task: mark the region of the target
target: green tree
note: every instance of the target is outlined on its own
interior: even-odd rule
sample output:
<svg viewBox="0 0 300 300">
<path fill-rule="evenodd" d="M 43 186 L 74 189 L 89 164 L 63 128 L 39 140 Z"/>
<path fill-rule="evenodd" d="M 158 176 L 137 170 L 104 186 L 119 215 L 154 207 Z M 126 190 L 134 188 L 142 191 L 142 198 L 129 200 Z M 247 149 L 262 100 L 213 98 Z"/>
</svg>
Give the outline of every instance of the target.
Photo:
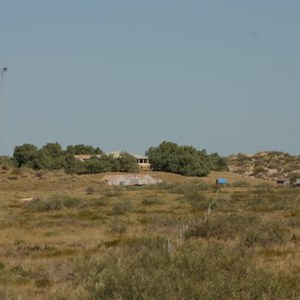
<svg viewBox="0 0 300 300">
<path fill-rule="evenodd" d="M 120 169 L 120 171 L 125 172 L 137 172 L 139 171 L 139 167 L 138 165 L 135 157 L 131 155 L 127 152 L 121 152 L 120 157 L 117 159 L 119 163 Z"/>
<path fill-rule="evenodd" d="M 77 145 L 71 145 L 67 146 L 66 152 L 75 155 L 96 155 L 103 154 L 103 152 L 99 147 L 95 148 L 94 147 L 90 145 L 79 144 Z"/>
<path fill-rule="evenodd" d="M 228 169 L 228 160 L 224 157 L 219 156 L 219 154 L 217 153 L 213 153 L 209 155 L 208 156 L 210 167 L 210 169 L 213 171 L 227 171 Z"/>
<path fill-rule="evenodd" d="M 175 173 L 188 176 L 204 176 L 208 175 L 209 171 L 209 166 L 207 158 L 206 150 L 199 151 L 191 146 L 179 146 L 172 142 L 164 141 L 157 147 L 151 147 L 147 150 L 146 155 L 148 155 L 152 169 L 158 171 L 163 171 Z"/>
<path fill-rule="evenodd" d="M 107 172 L 111 172 L 118 171 L 120 170 L 120 166 L 118 160 L 110 156 L 105 155 L 101 155 L 101 157 L 93 157 L 90 159 L 84 162 L 84 166 L 86 170 L 87 174 L 91 174 Z"/>
<path fill-rule="evenodd" d="M 78 175 L 82 174 L 86 174 L 87 172 L 83 162 L 78 160 L 79 159 L 75 159 L 74 155 L 70 153 L 66 153 L 65 156 L 65 163 L 64 168 L 66 173 L 71 174 L 78 174 Z"/>
<path fill-rule="evenodd" d="M 35 168 L 38 169 L 58 170 L 64 168 L 66 163 L 66 157 L 64 152 L 60 144 L 58 143 L 47 143 L 46 145 L 41 148 L 38 152 Z"/>
<path fill-rule="evenodd" d="M 37 157 L 38 157 L 38 150 L 36 146 L 35 145 L 26 143 L 20 146 L 16 146 L 14 149 L 13 155 L 13 159 L 15 160 L 17 167 L 21 167 L 24 166 L 28 167 L 32 167 L 35 165 Z"/>
</svg>

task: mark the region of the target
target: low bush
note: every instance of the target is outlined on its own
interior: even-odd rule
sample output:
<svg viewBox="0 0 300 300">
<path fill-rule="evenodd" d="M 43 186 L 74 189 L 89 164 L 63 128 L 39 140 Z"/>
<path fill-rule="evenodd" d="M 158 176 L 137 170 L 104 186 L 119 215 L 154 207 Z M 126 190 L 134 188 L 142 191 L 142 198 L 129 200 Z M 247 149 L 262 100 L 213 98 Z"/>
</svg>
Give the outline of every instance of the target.
<svg viewBox="0 0 300 300">
<path fill-rule="evenodd" d="M 151 190 L 164 190 L 170 192 L 170 193 L 179 194 L 185 195 L 190 193 L 191 191 L 195 190 L 199 192 L 200 191 L 206 191 L 211 190 L 214 188 L 212 186 L 203 182 L 197 180 L 193 180 L 195 181 L 182 183 L 180 184 L 163 182 L 156 184 L 143 186 L 142 189 Z"/>
<path fill-rule="evenodd" d="M 241 242 L 248 247 L 260 246 L 261 247 L 267 247 L 275 245 L 281 245 L 288 241 L 289 235 L 289 230 L 281 222 L 277 221 L 272 221 L 260 224 L 256 225 L 258 226 L 253 226 L 247 229 Z"/>
<path fill-rule="evenodd" d="M 113 224 L 111 228 L 111 233 L 115 233 L 122 234 L 126 233 L 127 229 L 127 228 L 124 224 L 118 223 L 117 224 Z"/>
<path fill-rule="evenodd" d="M 191 226 L 189 228 L 185 233 L 185 238 L 213 238 L 221 240 L 225 240 L 232 239 L 240 237 L 247 228 L 251 228 L 257 225 L 259 221 L 257 217 L 250 215 L 242 215 L 231 214 L 227 215 L 218 215 L 208 218 L 207 220 Z"/>
<path fill-rule="evenodd" d="M 95 191 L 93 187 L 87 187 L 86 189 L 86 193 L 87 195 L 91 195 L 94 194 Z"/>
<path fill-rule="evenodd" d="M 125 224 L 122 220 L 118 218 L 114 218 L 114 219 L 111 224 L 110 231 L 112 233 L 121 234 L 121 235 L 127 232 L 127 228 Z"/>
<path fill-rule="evenodd" d="M 171 227 L 173 226 L 182 224 L 186 222 L 188 220 L 183 219 L 182 217 L 178 217 L 170 215 L 156 215 L 152 216 L 144 216 L 139 218 L 138 220 L 140 224 L 149 225 L 159 227 Z"/>
<path fill-rule="evenodd" d="M 105 257 L 90 259 L 81 258 L 74 261 L 75 285 L 80 287 L 79 298 L 84 299 L 172 299 L 176 300 L 195 299 L 297 299 L 300 289 L 296 275 L 290 276 L 289 280 L 282 280 L 281 275 L 276 275 L 266 270 L 258 268 L 254 262 L 252 254 L 248 249 L 242 246 L 227 246 L 221 243 L 213 243 L 209 245 L 204 245 L 200 243 L 187 243 L 174 253 L 170 253 L 166 245 L 168 240 L 151 238 L 129 240 L 127 246 L 110 248 L 111 255 Z"/>
<path fill-rule="evenodd" d="M 142 200 L 142 205 L 148 206 L 157 205 L 161 205 L 165 202 L 163 200 L 155 198 L 146 198 Z"/>
<path fill-rule="evenodd" d="M 102 194 L 105 197 L 110 198 L 114 197 L 118 197 L 122 196 L 123 192 L 123 189 L 119 187 L 115 187 L 112 189 L 102 191 L 101 195 Z"/>
<path fill-rule="evenodd" d="M 46 212 L 46 211 L 59 210 L 66 208 L 69 208 L 82 206 L 86 203 L 83 199 L 75 197 L 70 196 L 58 195 L 53 195 L 46 199 L 44 199 L 36 198 L 26 204 L 26 208 L 31 211 Z"/>
<path fill-rule="evenodd" d="M 248 182 L 240 180 L 236 181 L 235 181 L 229 185 L 232 187 L 239 187 L 243 188 L 245 187 L 249 187 L 250 185 Z"/>
<path fill-rule="evenodd" d="M 207 196 L 202 193 L 192 191 L 192 192 L 187 195 L 186 197 L 186 201 L 191 205 L 193 210 L 197 211 L 202 210 L 207 210 L 210 206 L 210 209 L 215 209 L 217 204 L 211 198 Z"/>
<path fill-rule="evenodd" d="M 124 199 L 113 205 L 112 210 L 113 214 L 116 215 L 121 215 L 131 211 L 133 208 L 132 201 L 129 199 Z"/>
<path fill-rule="evenodd" d="M 244 203 L 248 206 L 250 210 L 257 212 L 269 211 L 280 210 L 295 210 L 299 207 L 300 203 L 300 199 L 296 197 L 293 194 L 285 193 L 282 194 L 273 192 L 266 192 L 257 194 L 250 195 L 246 198 Z"/>
<path fill-rule="evenodd" d="M 99 207 L 97 206 L 103 207 L 108 205 L 108 201 L 106 199 L 100 198 L 93 198 L 89 200 L 88 200 L 86 204 L 86 206 Z"/>
<path fill-rule="evenodd" d="M 293 216 L 295 217 L 290 218 L 287 223 L 288 226 L 296 228 L 300 228 L 300 216 Z"/>
</svg>

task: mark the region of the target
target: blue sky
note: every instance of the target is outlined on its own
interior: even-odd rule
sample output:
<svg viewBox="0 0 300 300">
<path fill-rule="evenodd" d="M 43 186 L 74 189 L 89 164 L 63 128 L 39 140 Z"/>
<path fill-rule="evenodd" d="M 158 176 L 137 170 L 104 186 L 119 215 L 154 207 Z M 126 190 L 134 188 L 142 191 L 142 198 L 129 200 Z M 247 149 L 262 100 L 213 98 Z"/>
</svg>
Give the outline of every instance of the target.
<svg viewBox="0 0 300 300">
<path fill-rule="evenodd" d="M 121 150 L 143 154 L 148 148 L 166 140 L 225 155 L 241 152 L 254 153 L 263 150 L 277 150 L 299 155 L 300 69 L 300 1 L 124 1 L 0 1 L 0 67 L 8 66 L 8 71 L 4 76 L 4 139 L 5 154 L 11 155 L 15 146 L 31 143 L 40 147 L 49 142 L 58 142 L 63 146 L 79 144 L 98 146 L 105 151 Z"/>
</svg>

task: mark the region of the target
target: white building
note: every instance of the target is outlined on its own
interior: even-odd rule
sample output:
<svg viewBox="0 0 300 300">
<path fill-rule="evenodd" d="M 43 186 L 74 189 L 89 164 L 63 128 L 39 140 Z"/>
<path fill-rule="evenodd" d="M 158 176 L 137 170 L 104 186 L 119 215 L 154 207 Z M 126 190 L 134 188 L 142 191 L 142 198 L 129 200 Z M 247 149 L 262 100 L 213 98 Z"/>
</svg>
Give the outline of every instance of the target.
<svg viewBox="0 0 300 300">
<path fill-rule="evenodd" d="M 145 185 L 156 184 L 161 182 L 161 180 L 152 178 L 151 176 L 147 174 L 143 175 L 137 174 L 125 174 L 123 175 L 104 175 L 101 180 L 103 182 L 111 186 L 140 186 Z"/>
<path fill-rule="evenodd" d="M 129 154 L 135 158 L 137 162 L 141 169 L 150 169 L 150 165 L 148 157 L 146 156 L 141 155 L 132 153 L 127 153 Z M 111 152 L 105 154 L 107 155 L 111 155 L 115 158 L 119 158 L 122 152 L 123 151 L 115 151 Z"/>
<path fill-rule="evenodd" d="M 137 163 L 141 169 L 145 170 L 149 170 L 150 169 L 150 165 L 148 157 L 146 156 L 131 153 L 127 153 L 129 154 L 135 158 Z M 101 153 L 100 155 L 91 155 L 87 154 L 85 155 L 75 155 L 75 158 L 80 161 L 84 161 L 88 160 L 92 157 L 101 157 Z M 106 155 L 110 155 L 114 157 L 112 158 L 119 158 L 121 155 L 122 151 L 114 151 L 112 152 L 106 153 Z"/>
</svg>

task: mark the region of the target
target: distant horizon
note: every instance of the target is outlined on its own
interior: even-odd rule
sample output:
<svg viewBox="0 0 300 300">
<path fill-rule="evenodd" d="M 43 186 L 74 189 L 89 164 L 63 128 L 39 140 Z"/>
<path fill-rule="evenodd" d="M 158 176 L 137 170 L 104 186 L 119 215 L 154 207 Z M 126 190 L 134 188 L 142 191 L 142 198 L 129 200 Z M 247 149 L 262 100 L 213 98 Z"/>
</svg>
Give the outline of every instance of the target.
<svg viewBox="0 0 300 300">
<path fill-rule="evenodd" d="M 51 141 L 56 141 L 64 147 L 77 144 L 101 145 L 106 152 L 121 149 L 136 153 L 143 153 L 151 146 L 157 146 L 164 140 L 205 150 L 209 153 L 216 152 L 223 156 L 239 153 L 255 153 L 269 149 L 295 155 L 300 155 L 299 143 L 300 129 L 298 124 L 300 105 L 300 62 L 299 58 L 300 48 L 300 1 L 126 1 L 0 1 L 0 68 L 9 67 L 3 76 L 3 121 L 4 154 L 12 154 L 15 146 L 28 142 L 39 147 Z"/>
</svg>

